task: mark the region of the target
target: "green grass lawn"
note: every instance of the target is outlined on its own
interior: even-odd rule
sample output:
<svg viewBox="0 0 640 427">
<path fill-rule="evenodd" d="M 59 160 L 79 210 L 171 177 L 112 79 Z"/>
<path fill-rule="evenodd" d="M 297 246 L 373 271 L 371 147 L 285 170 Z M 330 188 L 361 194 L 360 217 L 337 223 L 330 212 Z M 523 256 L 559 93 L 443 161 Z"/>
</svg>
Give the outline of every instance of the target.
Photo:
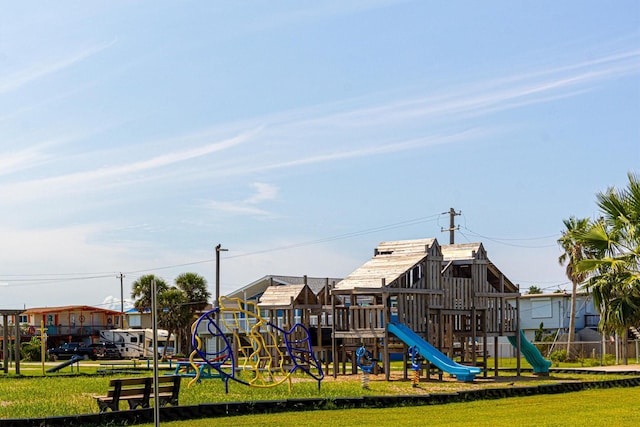
<svg viewBox="0 0 640 427">
<path fill-rule="evenodd" d="M 207 427 L 212 425 L 255 426 L 303 427 L 308 426 L 332 427 L 337 426 L 401 426 L 410 425 L 441 426 L 564 426 L 587 426 L 591 427 L 608 426 L 640 426 L 640 410 L 638 410 L 638 390 L 632 389 L 615 388 L 609 389 L 589 390 L 558 395 L 544 395 L 428 406 L 379 409 L 361 409 L 317 411 L 243 416 L 173 422 L 163 422 L 161 426 L 172 427 Z M 150 427 L 154 424 L 142 424 L 141 427 Z"/>
<path fill-rule="evenodd" d="M 497 378 L 480 376 L 472 383 L 459 382 L 445 375 L 445 381 L 436 381 L 437 377 L 427 382 L 423 377 L 419 387 L 413 388 L 410 381 L 384 381 L 384 375 L 373 376 L 368 390 L 361 388 L 360 375 L 340 376 L 335 380 L 330 377 L 324 380 L 319 391 L 316 382 L 303 375 L 295 377 L 291 393 L 286 384 L 271 388 L 256 389 L 231 381 L 229 382 L 229 393 L 225 393 L 224 384 L 218 379 L 204 380 L 200 383 L 189 387 L 189 378 L 183 378 L 180 394 L 180 405 L 187 405 L 232 401 L 273 400 L 292 398 L 319 397 L 323 398 L 410 394 L 424 394 L 440 392 L 449 392 L 487 387 L 510 387 L 512 382 L 518 385 L 534 385 L 574 381 L 592 381 L 621 378 L 622 375 L 554 373 L 548 377 L 538 377 L 525 373 L 520 377 L 515 377 L 515 372 L 505 371 Z M 106 393 L 109 379 L 126 375 L 103 376 L 94 374 L 99 365 L 82 362 L 79 369 L 64 368 L 61 372 L 43 377 L 40 363 L 23 363 L 21 367 L 22 376 L 0 376 L 0 418 L 26 418 L 93 413 L 98 413 L 98 408 L 93 396 Z M 131 376 L 150 376 L 152 371 L 133 372 Z M 398 362 L 392 368 L 396 375 L 402 370 Z M 626 389 L 623 393 L 639 394 L 634 389 Z M 168 368 L 160 374 L 173 373 Z M 592 404 L 601 404 L 602 400 L 596 399 Z M 279 419 L 290 415 L 279 414 Z M 559 399 L 564 399 L 563 395 L 555 395 Z M 334 414 L 341 411 L 328 411 Z"/>
</svg>

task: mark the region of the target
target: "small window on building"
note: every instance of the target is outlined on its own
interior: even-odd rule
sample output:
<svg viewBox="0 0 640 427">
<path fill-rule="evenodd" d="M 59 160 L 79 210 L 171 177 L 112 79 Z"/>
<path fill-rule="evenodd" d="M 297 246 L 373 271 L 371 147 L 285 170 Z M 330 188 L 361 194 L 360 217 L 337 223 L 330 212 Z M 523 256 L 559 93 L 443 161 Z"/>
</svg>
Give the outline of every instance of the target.
<svg viewBox="0 0 640 427">
<path fill-rule="evenodd" d="M 532 309 L 531 318 L 552 318 L 552 309 L 551 298 L 537 298 L 531 301 L 531 311 Z"/>
<path fill-rule="evenodd" d="M 128 318 L 128 323 L 130 327 L 140 327 L 141 325 L 141 316 L 139 315 L 129 315 Z"/>
</svg>

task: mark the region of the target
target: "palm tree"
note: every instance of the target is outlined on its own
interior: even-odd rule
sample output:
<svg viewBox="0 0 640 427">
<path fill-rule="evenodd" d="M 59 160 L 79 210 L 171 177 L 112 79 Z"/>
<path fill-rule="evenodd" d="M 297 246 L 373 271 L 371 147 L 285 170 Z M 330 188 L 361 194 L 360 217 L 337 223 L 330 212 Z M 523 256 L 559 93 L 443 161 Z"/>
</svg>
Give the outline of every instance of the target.
<svg viewBox="0 0 640 427">
<path fill-rule="evenodd" d="M 191 331 L 191 325 L 196 319 L 198 312 L 203 310 L 207 305 L 212 293 L 208 292 L 207 282 L 205 278 L 195 273 L 188 272 L 180 275 L 175 279 L 175 284 L 184 294 L 186 298 L 186 305 L 189 316 L 186 316 L 183 324 L 180 329 L 181 342 L 186 349 L 189 345 L 189 338 Z"/>
<path fill-rule="evenodd" d="M 589 219 L 578 219 L 572 216 L 570 218 L 563 221 L 565 228 L 558 242 L 564 252 L 559 258 L 559 263 L 566 266 L 566 275 L 572 284 L 571 303 L 569 325 L 569 331 L 567 343 L 567 356 L 572 359 L 571 347 L 575 339 L 575 326 L 577 286 L 586 279 L 586 274 L 577 271 L 576 267 L 578 263 L 588 257 L 585 248 L 579 237 L 585 232 L 589 224 Z"/>
<path fill-rule="evenodd" d="M 169 288 L 163 279 L 152 274 L 142 276 L 133 282 L 131 296 L 134 300 L 134 306 L 140 313 L 151 308 L 152 283 L 155 279 L 157 297 Z"/>
<path fill-rule="evenodd" d="M 175 280 L 175 285 L 186 294 L 188 305 L 190 305 L 193 312 L 200 311 L 206 307 L 211 294 L 208 290 L 207 286 L 207 282 L 205 278 L 195 273 L 186 272 L 180 275 Z"/>
<path fill-rule="evenodd" d="M 187 297 L 183 291 L 175 287 L 171 287 L 159 295 L 158 308 L 158 324 L 163 328 L 167 329 L 169 338 L 174 331 L 178 332 L 179 339 L 185 324 L 189 324 L 192 316 L 188 303 Z M 164 346 L 162 357 L 166 357 L 167 346 Z"/>
<path fill-rule="evenodd" d="M 617 333 L 626 338 L 628 327 L 640 324 L 640 181 L 637 176 L 629 172 L 628 177 L 629 182 L 626 188 L 619 190 L 612 188 L 597 194 L 597 202 L 603 217 L 591 225 L 581 239 L 595 254 L 594 259 L 583 260 L 577 264 L 578 273 L 591 274 L 586 286 L 591 290 L 601 316 L 600 329 L 609 333 Z"/>
</svg>

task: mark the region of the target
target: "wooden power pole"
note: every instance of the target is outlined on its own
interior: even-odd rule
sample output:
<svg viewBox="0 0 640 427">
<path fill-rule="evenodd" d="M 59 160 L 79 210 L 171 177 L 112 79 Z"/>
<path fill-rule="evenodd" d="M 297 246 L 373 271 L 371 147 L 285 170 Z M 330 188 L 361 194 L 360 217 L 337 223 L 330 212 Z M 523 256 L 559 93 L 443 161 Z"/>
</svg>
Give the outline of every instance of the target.
<svg viewBox="0 0 640 427">
<path fill-rule="evenodd" d="M 450 244 L 454 244 L 455 240 L 454 233 L 456 230 L 459 230 L 459 226 L 455 226 L 455 216 L 457 216 L 461 215 L 461 211 L 456 212 L 453 207 L 448 212 L 444 212 L 443 214 L 447 214 L 448 213 L 450 217 L 449 228 L 442 228 L 441 230 L 442 232 L 449 231 L 449 242 Z"/>
</svg>

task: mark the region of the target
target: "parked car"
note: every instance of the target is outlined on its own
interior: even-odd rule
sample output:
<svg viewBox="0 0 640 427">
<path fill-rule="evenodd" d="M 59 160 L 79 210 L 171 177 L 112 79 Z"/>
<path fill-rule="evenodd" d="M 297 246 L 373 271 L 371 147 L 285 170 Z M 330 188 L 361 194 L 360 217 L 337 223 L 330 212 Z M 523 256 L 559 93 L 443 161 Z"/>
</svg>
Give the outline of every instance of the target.
<svg viewBox="0 0 640 427">
<path fill-rule="evenodd" d="M 120 359 L 121 357 L 120 352 L 116 345 L 112 343 L 101 343 L 95 343 L 88 346 L 96 349 L 96 354 L 97 358 L 106 359 Z"/>
<path fill-rule="evenodd" d="M 52 360 L 63 359 L 69 359 L 74 356 L 79 356 L 85 359 L 97 360 L 97 349 L 87 346 L 82 343 L 76 342 L 71 342 L 69 343 L 63 343 L 60 347 L 49 349 L 48 352 L 49 355 Z"/>
</svg>

